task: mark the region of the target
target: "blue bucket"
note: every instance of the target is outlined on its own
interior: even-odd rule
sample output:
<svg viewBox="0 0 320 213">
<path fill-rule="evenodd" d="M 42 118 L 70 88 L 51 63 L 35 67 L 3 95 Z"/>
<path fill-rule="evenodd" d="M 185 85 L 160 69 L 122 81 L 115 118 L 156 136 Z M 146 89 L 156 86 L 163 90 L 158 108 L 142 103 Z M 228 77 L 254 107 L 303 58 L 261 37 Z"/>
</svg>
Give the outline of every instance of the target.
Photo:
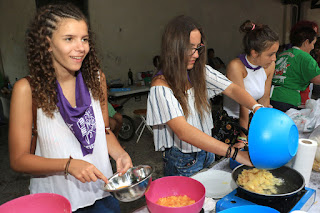
<svg viewBox="0 0 320 213">
<path fill-rule="evenodd" d="M 249 154 L 252 162 L 255 167 L 261 169 L 275 169 L 280 167 L 284 165 L 290 161 L 297 153 L 299 136 L 298 129 L 292 119 L 287 115 L 281 111 L 276 109 L 270 108 L 260 108 L 254 115 L 251 121 L 250 125 L 248 138 L 249 148 Z"/>
</svg>

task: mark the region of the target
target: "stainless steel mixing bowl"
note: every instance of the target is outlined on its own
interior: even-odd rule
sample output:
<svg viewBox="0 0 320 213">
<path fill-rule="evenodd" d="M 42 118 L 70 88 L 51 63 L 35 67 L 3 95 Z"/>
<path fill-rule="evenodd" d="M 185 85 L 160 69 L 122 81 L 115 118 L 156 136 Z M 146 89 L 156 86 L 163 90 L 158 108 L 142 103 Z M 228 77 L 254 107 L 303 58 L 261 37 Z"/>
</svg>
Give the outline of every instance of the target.
<svg viewBox="0 0 320 213">
<path fill-rule="evenodd" d="M 109 183 L 104 185 L 104 190 L 105 190 L 113 194 L 114 197 L 123 202 L 130 202 L 138 199 L 142 197 L 149 186 L 152 180 L 152 176 L 153 170 L 151 166 L 145 165 L 140 165 L 129 169 L 125 174 L 121 176 L 117 173 L 112 176 L 109 180 Z"/>
</svg>

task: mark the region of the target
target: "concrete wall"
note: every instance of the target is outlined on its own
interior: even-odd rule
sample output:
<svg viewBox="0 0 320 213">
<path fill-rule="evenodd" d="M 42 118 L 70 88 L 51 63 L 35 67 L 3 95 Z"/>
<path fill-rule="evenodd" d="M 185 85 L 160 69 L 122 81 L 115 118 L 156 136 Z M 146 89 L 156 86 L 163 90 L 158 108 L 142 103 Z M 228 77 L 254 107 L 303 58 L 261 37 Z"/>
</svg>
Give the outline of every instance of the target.
<svg viewBox="0 0 320 213">
<path fill-rule="evenodd" d="M 301 19 L 306 20 L 314 21 L 315 22 L 319 25 L 320 25 L 320 8 L 311 9 L 311 1 L 307 1 L 307 2 L 302 3 L 301 18 Z"/>
<path fill-rule="evenodd" d="M 27 62 L 26 58 L 25 49 L 25 33 L 30 20 L 33 15 L 35 11 L 35 0 L 1 0 L 0 3 L 0 46 L 2 58 L 3 66 L 5 74 L 9 77 L 11 83 L 14 83 L 16 78 L 20 78 L 28 74 Z"/>
<path fill-rule="evenodd" d="M 183 14 L 191 16 L 197 20 L 203 27 L 207 37 L 208 45 L 216 50 L 216 54 L 226 63 L 241 53 L 241 40 L 243 35 L 238 30 L 240 25 L 247 19 L 261 23 L 267 24 L 278 33 L 282 35 L 282 21 L 283 7 L 278 0 L 230 0 L 226 1 L 218 0 L 203 0 L 196 3 L 192 0 L 179 0 L 147 1 L 143 0 L 127 1 L 108 0 L 108 1 L 91 0 L 89 6 L 89 12 L 92 29 L 96 32 L 103 64 L 103 69 L 106 74 L 108 79 L 120 78 L 126 81 L 128 69 L 131 68 L 133 72 L 141 72 L 153 69 L 152 60 L 153 56 L 160 53 L 160 48 L 161 36 L 164 28 L 169 20 L 178 15 Z"/>
<path fill-rule="evenodd" d="M 280 0 L 203 0 L 199 1 L 189 0 L 163 0 L 159 1 L 135 0 L 89 0 L 89 13 L 92 30 L 96 33 L 97 45 L 103 70 L 109 79 L 121 78 L 123 82 L 127 80 L 127 74 L 129 67 L 135 73 L 153 69 L 152 60 L 153 56 L 160 53 L 160 42 L 163 29 L 169 20 L 178 15 L 183 14 L 194 17 L 203 27 L 207 37 L 209 47 L 215 48 L 217 54 L 226 64 L 242 51 L 241 44 L 242 35 L 238 30 L 239 26 L 247 19 L 268 25 L 283 38 L 283 23 L 285 19 L 284 13 L 287 7 L 282 5 Z M 24 36 L 29 22 L 35 11 L 35 0 L 0 0 L 0 17 L 2 21 L 0 25 L 0 45 L 5 73 L 13 83 L 16 78 L 20 78 L 28 74 L 24 46 Z M 317 9 L 310 12 L 306 9 L 307 17 L 320 17 L 315 14 Z"/>
</svg>

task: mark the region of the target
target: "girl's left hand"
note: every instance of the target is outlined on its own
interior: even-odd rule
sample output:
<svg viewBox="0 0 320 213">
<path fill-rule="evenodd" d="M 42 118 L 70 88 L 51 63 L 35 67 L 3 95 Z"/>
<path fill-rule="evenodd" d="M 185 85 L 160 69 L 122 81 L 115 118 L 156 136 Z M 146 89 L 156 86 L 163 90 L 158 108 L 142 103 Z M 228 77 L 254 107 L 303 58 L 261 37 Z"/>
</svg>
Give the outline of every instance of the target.
<svg viewBox="0 0 320 213">
<path fill-rule="evenodd" d="M 133 167 L 133 165 L 130 157 L 128 153 L 126 152 L 125 152 L 119 156 L 116 160 L 117 172 L 121 174 L 119 175 L 125 174 L 128 169 L 132 167 Z"/>
<path fill-rule="evenodd" d="M 240 142 L 235 143 L 233 146 L 233 147 L 241 149 L 245 147 L 245 144 L 244 143 L 239 141 Z"/>
</svg>

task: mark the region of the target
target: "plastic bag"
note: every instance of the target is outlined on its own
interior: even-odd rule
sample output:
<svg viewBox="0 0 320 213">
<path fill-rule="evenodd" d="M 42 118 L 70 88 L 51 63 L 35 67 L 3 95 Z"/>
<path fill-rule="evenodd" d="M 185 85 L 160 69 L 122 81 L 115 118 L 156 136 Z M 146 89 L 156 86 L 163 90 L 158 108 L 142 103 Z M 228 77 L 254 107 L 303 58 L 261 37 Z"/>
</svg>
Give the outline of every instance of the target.
<svg viewBox="0 0 320 213">
<path fill-rule="evenodd" d="M 286 114 L 293 120 L 297 127 L 299 131 L 299 133 L 311 133 L 316 127 L 320 125 L 320 100 L 308 99 L 305 106 L 306 107 L 305 109 L 297 110 L 292 108 L 287 111 Z"/>
</svg>

